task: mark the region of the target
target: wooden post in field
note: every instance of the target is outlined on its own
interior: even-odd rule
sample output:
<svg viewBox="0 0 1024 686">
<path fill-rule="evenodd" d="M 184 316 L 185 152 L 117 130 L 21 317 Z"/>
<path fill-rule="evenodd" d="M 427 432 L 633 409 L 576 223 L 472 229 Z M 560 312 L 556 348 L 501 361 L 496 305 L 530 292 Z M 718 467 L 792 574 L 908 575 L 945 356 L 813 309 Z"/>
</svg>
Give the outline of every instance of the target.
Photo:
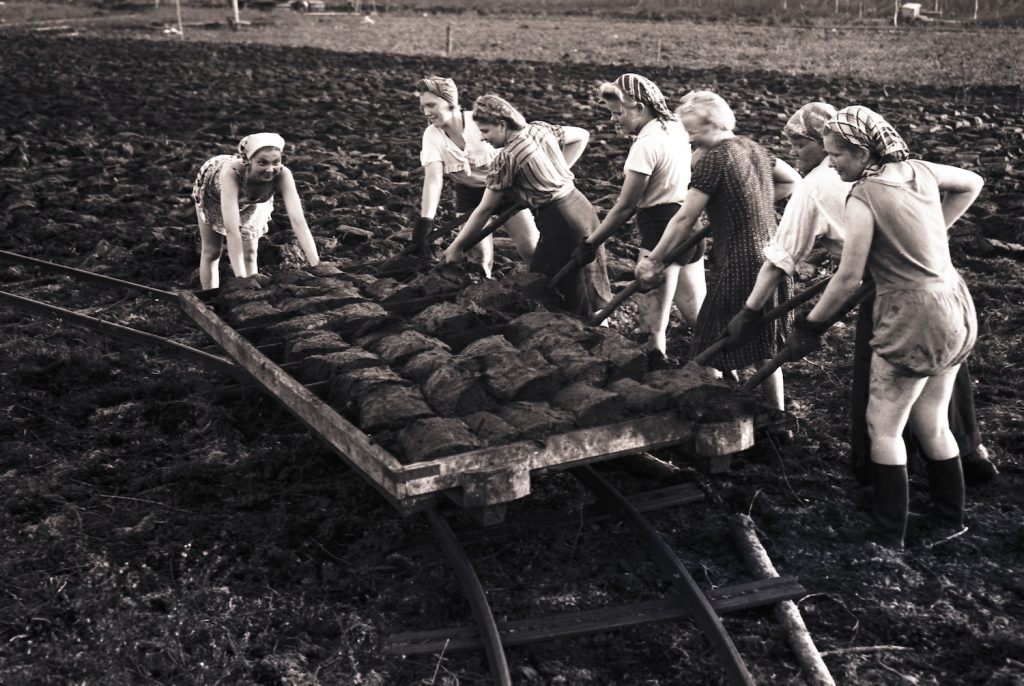
<svg viewBox="0 0 1024 686">
<path fill-rule="evenodd" d="M 656 65 L 660 66 L 662 59 L 662 40 L 660 37 L 657 42 Z"/>
<path fill-rule="evenodd" d="M 894 27 L 898 27 L 898 22 L 900 7 L 900 0 L 895 0 L 894 5 L 894 10 L 893 21 Z"/>
<path fill-rule="evenodd" d="M 861 19 L 863 18 L 863 14 L 864 6 L 863 0 L 859 0 L 858 9 L 858 18 Z"/>
<path fill-rule="evenodd" d="M 233 15 L 233 23 L 232 27 L 234 30 L 238 30 L 240 25 L 240 20 L 239 11 L 238 0 L 231 0 Z"/>
<path fill-rule="evenodd" d="M 177 20 L 178 22 L 179 35 L 181 39 L 184 39 L 184 34 L 182 17 L 181 8 L 181 0 L 175 0 Z"/>
<path fill-rule="evenodd" d="M 979 5 L 979 0 L 975 0 L 974 4 L 973 19 L 976 23 L 978 19 Z"/>
<path fill-rule="evenodd" d="M 446 37 L 445 56 L 451 56 L 453 47 L 453 25 L 449 23 L 446 29 Z"/>
</svg>

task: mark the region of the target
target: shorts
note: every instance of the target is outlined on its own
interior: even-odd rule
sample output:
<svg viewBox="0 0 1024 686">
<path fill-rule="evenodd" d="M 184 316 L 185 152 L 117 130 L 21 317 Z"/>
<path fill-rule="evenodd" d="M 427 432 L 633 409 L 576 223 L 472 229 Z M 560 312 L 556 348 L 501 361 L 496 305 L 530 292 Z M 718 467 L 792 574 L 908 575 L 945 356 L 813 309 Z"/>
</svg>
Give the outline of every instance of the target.
<svg viewBox="0 0 1024 686">
<path fill-rule="evenodd" d="M 977 324 L 975 308 L 966 285 L 958 274 L 955 282 L 950 288 L 942 290 L 899 290 L 877 295 L 874 304 L 874 330 L 871 346 L 875 353 L 909 376 L 933 376 L 940 375 L 966 360 L 974 346 L 977 336 Z"/>
<path fill-rule="evenodd" d="M 485 187 L 473 187 L 455 183 L 454 185 L 455 199 L 455 209 L 458 214 L 462 214 L 474 211 L 483 198 Z"/>
<path fill-rule="evenodd" d="M 680 203 L 668 203 L 650 207 L 637 209 L 635 223 L 640 234 L 640 248 L 649 251 L 653 250 L 661 239 L 668 223 L 681 207 Z M 702 239 L 688 251 L 677 259 L 674 264 L 685 265 L 694 263 L 702 259 L 705 253 L 706 239 Z"/>
</svg>

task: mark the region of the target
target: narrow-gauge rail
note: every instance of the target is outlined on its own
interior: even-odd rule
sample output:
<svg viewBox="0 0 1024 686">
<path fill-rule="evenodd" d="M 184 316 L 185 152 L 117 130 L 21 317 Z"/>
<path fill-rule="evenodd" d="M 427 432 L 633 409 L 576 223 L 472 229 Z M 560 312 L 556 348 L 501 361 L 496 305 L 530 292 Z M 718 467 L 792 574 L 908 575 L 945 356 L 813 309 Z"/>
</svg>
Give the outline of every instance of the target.
<svg viewBox="0 0 1024 686">
<path fill-rule="evenodd" d="M 110 286 L 138 288 L 161 298 L 175 298 L 183 311 L 218 345 L 228 358 L 17 295 L 0 292 L 2 300 L 13 307 L 53 316 L 134 342 L 157 345 L 214 369 L 255 384 L 273 397 L 337 455 L 358 472 L 403 514 L 422 511 L 454 570 L 473 611 L 475 626 L 391 636 L 384 649 L 399 655 L 434 650 L 441 639 L 452 649 L 480 647 L 486 653 L 495 684 L 512 683 L 504 647 L 646 623 L 692 617 L 710 642 L 730 683 L 752 684 L 748 670 L 720 621 L 718 613 L 772 603 L 804 595 L 802 586 L 788 578 L 746 584 L 707 595 L 701 591 L 678 558 L 636 508 L 588 465 L 595 462 L 674 445 L 703 456 L 724 456 L 752 447 L 756 426 L 779 420 L 745 399 L 735 401 L 725 413 L 706 412 L 693 406 L 637 412 L 619 421 L 550 432 L 417 461 L 400 460 L 319 396 L 329 390 L 334 379 L 298 379 L 288 371 L 302 369 L 304 360 L 292 354 L 301 345 L 258 340 L 269 330 L 320 313 L 350 299 L 341 288 L 325 294 L 314 290 L 322 277 L 296 275 L 291 292 L 318 293 L 252 325 L 234 327 L 219 316 L 212 293 L 169 292 L 3 252 L 0 259 Z M 506 504 L 529 494 L 531 477 L 553 470 L 570 470 L 605 507 L 625 520 L 674 586 L 674 593 L 659 600 L 576 613 L 570 616 L 497 623 L 468 556 L 436 507 L 441 496 L 474 514 L 483 524 L 502 521 Z M 445 347 L 455 350 L 515 328 L 520 320 L 506 319 L 447 332 Z M 398 323 L 403 332 L 410 317 L 449 296 L 445 293 L 393 300 L 378 329 Z M 351 343 L 367 328 L 333 323 L 336 332 L 343 332 Z M 711 403 L 730 402 L 719 388 L 708 387 L 716 393 Z M 365 284 L 366 280 L 339 272 L 336 279 Z M 589 330 L 586 335 L 596 340 L 609 334 Z M 639 371 L 636 378 L 648 381 L 653 373 Z M 259 300 L 259 286 L 253 281 L 253 301 Z M 664 504 L 679 503 L 678 498 L 664 498 Z"/>
</svg>

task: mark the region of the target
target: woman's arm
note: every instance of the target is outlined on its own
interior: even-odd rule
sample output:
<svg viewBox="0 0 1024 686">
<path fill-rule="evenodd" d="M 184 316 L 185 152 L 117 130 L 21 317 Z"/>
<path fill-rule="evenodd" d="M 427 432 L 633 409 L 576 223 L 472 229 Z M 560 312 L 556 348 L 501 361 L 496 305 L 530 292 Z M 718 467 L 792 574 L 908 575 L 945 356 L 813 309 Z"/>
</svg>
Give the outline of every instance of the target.
<svg viewBox="0 0 1024 686">
<path fill-rule="evenodd" d="M 564 142 L 562 149 L 563 156 L 568 166 L 572 167 L 582 154 L 586 148 L 590 135 L 588 131 L 579 127 L 569 126 L 562 126 Z"/>
<path fill-rule="evenodd" d="M 942 200 L 942 209 L 947 229 L 960 218 L 973 203 L 980 193 L 984 185 L 984 181 L 982 177 L 971 171 L 947 165 L 925 162 L 935 176 L 940 192 L 945 194 Z"/>
<path fill-rule="evenodd" d="M 241 190 L 237 179 L 235 170 L 231 164 L 225 164 L 220 173 L 220 193 L 222 216 L 225 228 L 225 235 L 229 260 L 233 274 L 237 277 L 245 277 L 245 265 L 242 252 L 242 241 L 240 229 L 239 194 Z"/>
<path fill-rule="evenodd" d="M 773 168 L 774 196 L 774 200 L 777 201 L 790 196 L 801 179 L 799 173 L 783 160 L 776 158 Z"/>
<path fill-rule="evenodd" d="M 487 221 L 495 212 L 500 205 L 504 196 L 503 192 L 490 189 L 486 189 L 480 202 L 474 210 L 456 237 L 445 251 L 445 262 L 456 262 L 461 260 L 464 253 L 468 248 L 462 248 L 463 244 L 472 239 L 485 226 Z"/>
<path fill-rule="evenodd" d="M 674 248 L 688 239 L 702 212 L 705 208 L 709 200 L 709 196 L 701 190 L 694 188 L 690 188 L 679 211 L 670 220 L 661 239 L 649 256 L 650 261 L 664 261 Z"/>
<path fill-rule="evenodd" d="M 443 185 L 443 162 L 437 161 L 424 165 L 424 178 L 421 199 L 420 217 L 434 219 L 440 202 Z"/>
<path fill-rule="evenodd" d="M 292 230 L 310 266 L 314 267 L 318 265 L 320 261 L 316 245 L 306 220 L 299 195 L 291 171 L 286 167 L 282 167 L 280 174 L 280 188 L 286 211 L 288 215 Z"/>
<path fill-rule="evenodd" d="M 874 230 L 874 217 L 868 205 L 858 198 L 850 197 L 847 201 L 845 220 L 844 224 L 847 232 L 838 269 L 819 300 L 807 317 L 808 323 L 817 323 L 824 322 L 837 312 L 858 287 L 864 274 Z"/>
<path fill-rule="evenodd" d="M 626 171 L 623 185 L 615 204 L 606 215 L 596 230 L 588 238 L 586 242 L 599 245 L 620 228 L 632 215 L 650 179 L 649 175 L 631 171 Z"/>
<path fill-rule="evenodd" d="M 776 290 L 779 284 L 786 275 L 785 271 L 766 259 L 760 269 L 754 286 L 745 303 L 746 307 L 752 310 L 761 310 Z"/>
</svg>

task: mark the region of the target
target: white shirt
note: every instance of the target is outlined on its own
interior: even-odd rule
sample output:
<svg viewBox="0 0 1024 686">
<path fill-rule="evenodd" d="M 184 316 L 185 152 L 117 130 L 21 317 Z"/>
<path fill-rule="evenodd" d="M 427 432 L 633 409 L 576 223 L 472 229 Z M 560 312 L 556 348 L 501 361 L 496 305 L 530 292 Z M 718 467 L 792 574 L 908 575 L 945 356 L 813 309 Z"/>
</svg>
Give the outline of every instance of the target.
<svg viewBox="0 0 1024 686">
<path fill-rule="evenodd" d="M 677 121 L 662 122 L 656 119 L 643 126 L 637 135 L 629 151 L 623 169 L 649 176 L 648 183 L 637 205 L 640 209 L 668 203 L 681 203 L 686 195 L 690 179 L 690 164 L 691 152 L 688 136 L 682 125 Z"/>
<path fill-rule="evenodd" d="M 485 186 L 487 173 L 496 151 L 488 142 L 481 140 L 481 134 L 473 118 L 471 111 L 462 111 L 463 116 L 465 149 L 459 148 L 453 140 L 447 136 L 443 130 L 435 126 L 429 126 L 424 130 L 420 159 L 421 163 L 424 167 L 433 162 L 442 162 L 444 174 L 450 176 L 455 183 L 478 188 Z"/>
<path fill-rule="evenodd" d="M 845 234 L 843 223 L 846 199 L 853 184 L 842 181 L 838 174 L 829 164 L 827 157 L 799 182 L 789 200 L 774 237 L 764 250 L 765 258 L 788 274 L 793 274 L 798 263 L 805 259 L 814 247 L 816 240 L 820 239 L 821 246 L 837 257 L 841 255 Z"/>
</svg>

